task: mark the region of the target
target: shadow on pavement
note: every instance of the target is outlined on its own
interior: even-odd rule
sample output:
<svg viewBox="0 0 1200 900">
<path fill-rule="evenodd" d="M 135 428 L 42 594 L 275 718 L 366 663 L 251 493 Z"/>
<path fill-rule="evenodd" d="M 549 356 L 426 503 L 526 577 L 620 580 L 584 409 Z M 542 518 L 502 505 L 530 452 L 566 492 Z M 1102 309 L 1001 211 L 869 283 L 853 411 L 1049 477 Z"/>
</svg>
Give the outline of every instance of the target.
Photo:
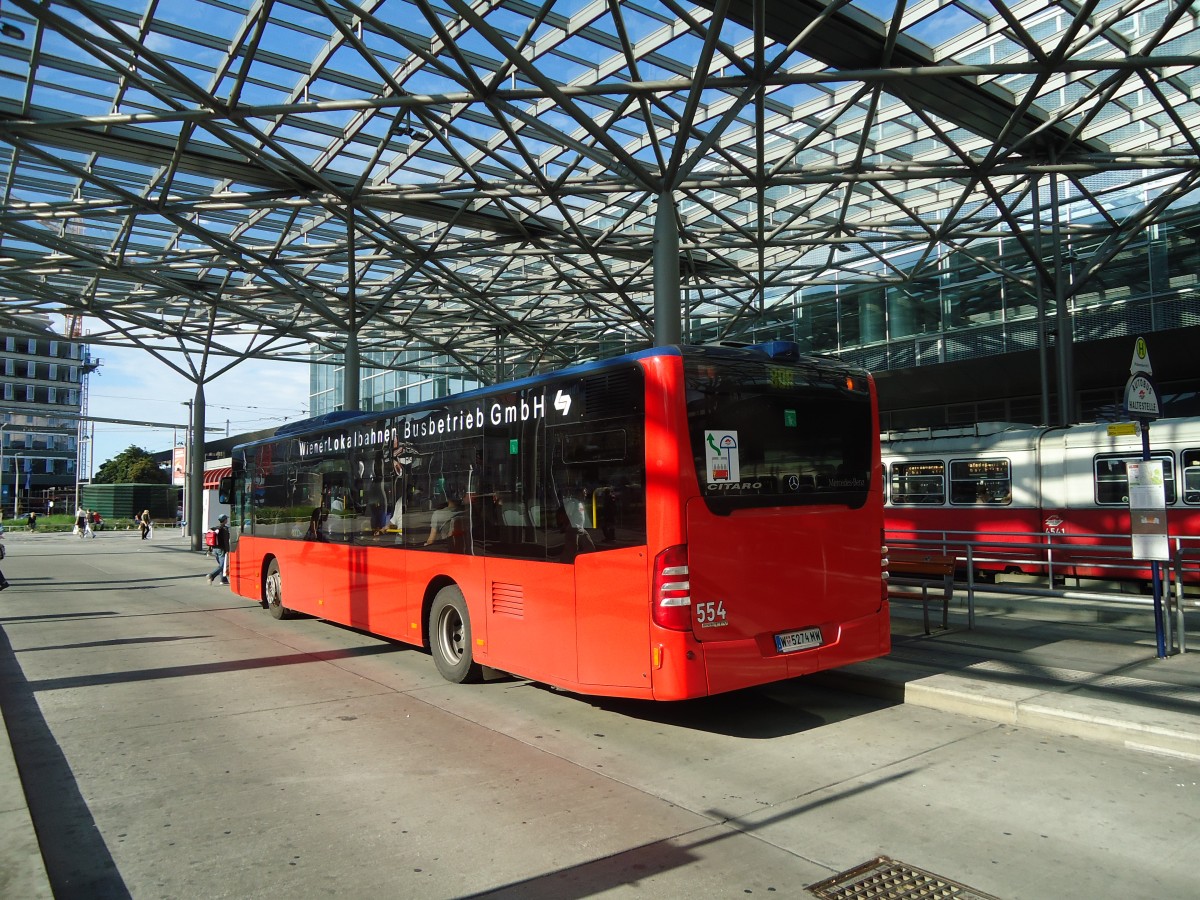
<svg viewBox="0 0 1200 900">
<path fill-rule="evenodd" d="M 131 896 L 100 833 L 68 763 L 41 712 L 33 690 L 26 679 L 4 630 L 0 629 L 0 702 L 8 728 L 14 758 L 19 772 L 52 890 L 57 900 L 122 900 Z"/>
</svg>

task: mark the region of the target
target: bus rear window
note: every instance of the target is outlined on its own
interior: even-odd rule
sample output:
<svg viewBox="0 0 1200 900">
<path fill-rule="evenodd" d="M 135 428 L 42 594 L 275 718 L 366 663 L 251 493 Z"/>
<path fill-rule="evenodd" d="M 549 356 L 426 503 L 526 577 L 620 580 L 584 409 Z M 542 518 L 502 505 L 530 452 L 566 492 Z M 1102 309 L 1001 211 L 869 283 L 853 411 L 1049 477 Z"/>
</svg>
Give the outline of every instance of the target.
<svg viewBox="0 0 1200 900">
<path fill-rule="evenodd" d="M 685 359 L 686 393 L 690 438 L 699 483 L 711 510 L 722 513 L 742 508 L 788 505 L 835 504 L 857 507 L 864 505 L 870 486 L 873 440 L 872 415 L 868 379 L 864 373 L 813 363 L 780 364 L 774 361 L 738 355 L 730 358 Z"/>
</svg>

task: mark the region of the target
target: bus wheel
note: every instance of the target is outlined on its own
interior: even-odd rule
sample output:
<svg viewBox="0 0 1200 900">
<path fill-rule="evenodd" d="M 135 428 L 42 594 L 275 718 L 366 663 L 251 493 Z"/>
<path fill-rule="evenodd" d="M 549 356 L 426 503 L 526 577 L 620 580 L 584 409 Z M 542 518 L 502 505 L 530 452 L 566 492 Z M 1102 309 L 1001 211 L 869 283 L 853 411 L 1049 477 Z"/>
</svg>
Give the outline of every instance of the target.
<svg viewBox="0 0 1200 900">
<path fill-rule="evenodd" d="M 428 630 L 431 652 L 439 672 L 445 679 L 454 683 L 464 683 L 478 681 L 482 675 L 481 667 L 473 661 L 471 627 L 465 601 L 460 590 L 455 585 L 441 588 L 435 597 L 429 615 Z"/>
<path fill-rule="evenodd" d="M 282 603 L 282 590 L 279 566 L 277 560 L 271 560 L 264 584 L 264 602 L 272 617 L 280 620 L 288 617 L 289 611 Z"/>
</svg>

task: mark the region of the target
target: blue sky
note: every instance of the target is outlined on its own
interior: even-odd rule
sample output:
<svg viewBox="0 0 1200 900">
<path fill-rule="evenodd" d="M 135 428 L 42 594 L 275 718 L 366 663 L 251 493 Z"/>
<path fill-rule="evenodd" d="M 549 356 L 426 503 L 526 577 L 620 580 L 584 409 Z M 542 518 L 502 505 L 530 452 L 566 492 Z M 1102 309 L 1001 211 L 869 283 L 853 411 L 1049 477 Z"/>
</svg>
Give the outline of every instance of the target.
<svg viewBox="0 0 1200 900">
<path fill-rule="evenodd" d="M 101 417 L 185 424 L 189 416 L 185 403 L 194 398 L 195 386 L 159 360 L 140 350 L 93 345 L 92 356 L 103 362 L 89 382 L 89 415 Z M 231 435 L 260 429 L 305 417 L 308 406 L 309 372 L 308 364 L 249 360 L 205 385 L 207 426 L 220 428 L 220 434 L 209 432 L 210 438 L 224 436 L 227 420 Z M 152 452 L 170 449 L 177 434 L 173 429 L 94 423 L 93 471 L 132 444 Z M 177 437 L 182 441 L 185 433 L 180 430 Z"/>
</svg>

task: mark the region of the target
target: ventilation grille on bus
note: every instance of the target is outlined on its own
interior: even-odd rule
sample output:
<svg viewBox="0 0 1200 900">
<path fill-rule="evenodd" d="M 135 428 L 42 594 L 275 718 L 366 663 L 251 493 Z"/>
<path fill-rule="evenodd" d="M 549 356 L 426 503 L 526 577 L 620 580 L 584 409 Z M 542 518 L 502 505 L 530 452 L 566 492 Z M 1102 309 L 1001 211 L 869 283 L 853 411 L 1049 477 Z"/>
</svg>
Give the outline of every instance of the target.
<svg viewBox="0 0 1200 900">
<path fill-rule="evenodd" d="M 584 378 L 585 411 L 587 416 L 601 418 L 625 414 L 641 406 L 640 392 L 637 388 L 633 370 L 627 368 Z"/>
<path fill-rule="evenodd" d="M 524 600 L 523 585 L 493 582 L 491 588 L 492 614 L 507 615 L 523 619 Z"/>
</svg>

